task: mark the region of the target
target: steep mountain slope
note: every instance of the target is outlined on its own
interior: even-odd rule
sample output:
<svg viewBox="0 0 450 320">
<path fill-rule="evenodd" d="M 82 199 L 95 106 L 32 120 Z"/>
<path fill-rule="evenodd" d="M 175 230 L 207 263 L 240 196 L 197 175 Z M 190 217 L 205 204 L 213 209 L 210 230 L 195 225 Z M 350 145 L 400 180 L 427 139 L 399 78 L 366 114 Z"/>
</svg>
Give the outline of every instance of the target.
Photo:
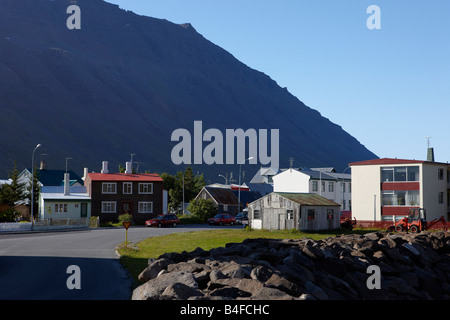
<svg viewBox="0 0 450 320">
<path fill-rule="evenodd" d="M 334 166 L 342 170 L 350 162 L 377 157 L 340 127 L 305 105 L 285 89 L 279 87 L 270 77 L 243 64 L 227 52 L 204 38 L 190 24 L 178 25 L 164 20 L 140 16 L 100 0 L 1 0 L 0 5 L 0 126 L 2 133 L 0 144 L 0 172 L 5 173 L 16 159 L 19 168 L 31 165 L 31 154 L 37 142 L 43 145 L 36 155 L 38 161 L 41 153 L 48 154 L 44 158 L 52 168 L 64 168 L 66 156 L 74 158 L 70 162 L 71 169 L 82 171 L 83 166 L 99 172 L 102 160 L 109 160 L 112 171 L 129 160 L 131 153 L 136 153 L 135 160 L 143 163 L 140 168 L 158 172 L 182 170 L 171 162 L 171 151 L 176 143 L 170 141 L 174 129 L 185 128 L 193 134 L 194 120 L 203 121 L 204 130 L 215 127 L 225 133 L 225 129 L 280 129 L 280 167 L 288 166 L 289 157 L 294 157 L 296 166 Z M 75 2 L 81 9 L 81 30 L 70 30 L 66 27 L 67 7 Z M 237 170 L 237 165 L 194 166 L 194 170 L 204 172 L 214 181 L 218 174 Z M 259 164 L 244 168 L 250 176 L 259 169 Z"/>
</svg>

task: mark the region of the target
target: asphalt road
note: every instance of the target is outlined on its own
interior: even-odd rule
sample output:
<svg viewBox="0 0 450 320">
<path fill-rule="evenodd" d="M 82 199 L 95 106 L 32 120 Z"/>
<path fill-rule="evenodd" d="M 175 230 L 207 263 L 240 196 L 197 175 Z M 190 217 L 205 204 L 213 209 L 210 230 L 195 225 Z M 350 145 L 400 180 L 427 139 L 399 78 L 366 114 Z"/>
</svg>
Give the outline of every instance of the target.
<svg viewBox="0 0 450 320">
<path fill-rule="evenodd" d="M 125 241 L 125 229 L 121 228 L 113 229 L 93 229 L 78 231 L 67 231 L 39 233 L 5 234 L 0 234 L 0 300 L 126 300 L 131 297 L 132 281 L 120 263 L 114 247 Z M 128 231 L 128 241 L 135 243 L 145 238 L 159 236 L 177 232 L 184 232 L 220 228 L 206 225 L 190 225 L 173 228 L 161 228 L 131 227 Z M 69 266 L 78 266 L 78 271 L 68 270 Z M 68 288 L 79 284 L 79 288 Z M 224 228 L 242 228 L 237 226 Z"/>
</svg>

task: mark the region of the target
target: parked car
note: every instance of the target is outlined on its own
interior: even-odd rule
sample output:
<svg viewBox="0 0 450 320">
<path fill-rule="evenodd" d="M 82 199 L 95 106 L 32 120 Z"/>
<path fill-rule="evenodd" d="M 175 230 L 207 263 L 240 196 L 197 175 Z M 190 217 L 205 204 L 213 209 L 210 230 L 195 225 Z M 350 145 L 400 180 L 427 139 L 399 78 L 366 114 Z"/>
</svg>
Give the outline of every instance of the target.
<svg viewBox="0 0 450 320">
<path fill-rule="evenodd" d="M 166 215 L 161 215 L 153 219 L 150 219 L 146 221 L 146 225 L 149 227 L 154 226 L 160 227 L 165 226 L 170 226 L 176 227 L 176 225 L 180 223 L 179 219 L 178 218 L 175 214 L 164 214 Z"/>
<path fill-rule="evenodd" d="M 236 219 L 232 216 L 229 214 L 217 214 L 212 218 L 208 219 L 209 224 L 214 225 L 222 225 L 226 224 L 233 225 L 236 223 Z"/>
<path fill-rule="evenodd" d="M 248 213 L 246 212 L 240 212 L 235 216 L 236 222 L 236 224 L 248 224 Z"/>
</svg>

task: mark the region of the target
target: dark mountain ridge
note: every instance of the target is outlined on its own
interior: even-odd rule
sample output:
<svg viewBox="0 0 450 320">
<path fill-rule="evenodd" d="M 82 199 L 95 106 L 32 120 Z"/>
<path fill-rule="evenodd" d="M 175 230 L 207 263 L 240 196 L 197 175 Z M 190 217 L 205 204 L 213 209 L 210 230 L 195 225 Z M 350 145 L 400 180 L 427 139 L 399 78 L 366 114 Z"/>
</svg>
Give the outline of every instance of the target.
<svg viewBox="0 0 450 320">
<path fill-rule="evenodd" d="M 217 128 L 223 132 L 227 129 L 280 129 L 280 167 L 288 166 L 290 157 L 295 158 L 295 165 L 313 167 L 332 166 L 342 171 L 351 162 L 377 157 L 341 128 L 304 104 L 266 75 L 243 64 L 226 51 L 207 40 L 189 24 L 178 25 L 164 20 L 141 16 L 100 0 L 1 0 L 0 5 L 0 101 L 2 137 L 0 141 L 0 171 L 4 176 L 15 160 L 19 167 L 30 167 L 32 151 L 38 142 L 43 145 L 36 154 L 37 162 L 43 153 L 49 168 L 64 168 L 66 157 L 71 157 L 70 168 L 81 173 L 83 166 L 99 172 L 103 160 L 109 161 L 111 171 L 128 161 L 132 153 L 136 154 L 134 161 L 141 162 L 140 170 L 174 173 L 184 168 L 171 163 L 171 151 L 176 144 L 170 140 L 172 132 L 181 127 L 193 132 L 194 120 L 202 121 L 204 129 Z M 204 172 L 213 182 L 218 174 L 233 171 L 237 177 L 238 165 L 194 165 L 194 170 Z M 66 26 L 67 6 L 77 4 L 81 10 L 81 30 L 69 30 Z M 248 178 L 259 169 L 260 164 L 243 166 Z"/>
</svg>

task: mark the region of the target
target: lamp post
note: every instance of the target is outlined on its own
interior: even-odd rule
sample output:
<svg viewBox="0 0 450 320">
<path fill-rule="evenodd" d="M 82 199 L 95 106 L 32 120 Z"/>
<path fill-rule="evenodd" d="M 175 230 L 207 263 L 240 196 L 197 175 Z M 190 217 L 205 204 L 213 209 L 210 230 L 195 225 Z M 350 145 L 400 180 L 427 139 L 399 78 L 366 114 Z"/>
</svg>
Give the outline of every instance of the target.
<svg viewBox="0 0 450 320">
<path fill-rule="evenodd" d="M 31 179 L 32 183 L 31 190 L 31 220 L 32 228 L 34 225 L 34 213 L 33 215 L 34 205 L 34 155 L 36 150 L 40 147 L 41 147 L 41 144 L 38 144 L 35 148 L 32 154 L 32 175 Z"/>
<path fill-rule="evenodd" d="M 242 164 L 249 160 L 253 159 L 253 157 L 248 157 L 250 158 L 246 159 L 241 163 L 240 162 L 239 169 L 239 178 L 238 195 L 238 214 L 240 211 L 240 197 L 241 181 L 241 168 Z"/>
<path fill-rule="evenodd" d="M 228 185 L 228 181 L 227 177 L 224 176 L 220 174 L 217 176 L 223 177 L 225 179 L 226 185 Z"/>
<path fill-rule="evenodd" d="M 344 194 L 345 188 L 344 190 L 345 178 L 345 172 L 347 169 L 351 169 L 350 165 L 349 167 L 345 168 L 343 172 L 341 189 L 342 189 L 342 210 L 343 212 L 345 208 L 344 204 L 345 198 Z"/>
</svg>

